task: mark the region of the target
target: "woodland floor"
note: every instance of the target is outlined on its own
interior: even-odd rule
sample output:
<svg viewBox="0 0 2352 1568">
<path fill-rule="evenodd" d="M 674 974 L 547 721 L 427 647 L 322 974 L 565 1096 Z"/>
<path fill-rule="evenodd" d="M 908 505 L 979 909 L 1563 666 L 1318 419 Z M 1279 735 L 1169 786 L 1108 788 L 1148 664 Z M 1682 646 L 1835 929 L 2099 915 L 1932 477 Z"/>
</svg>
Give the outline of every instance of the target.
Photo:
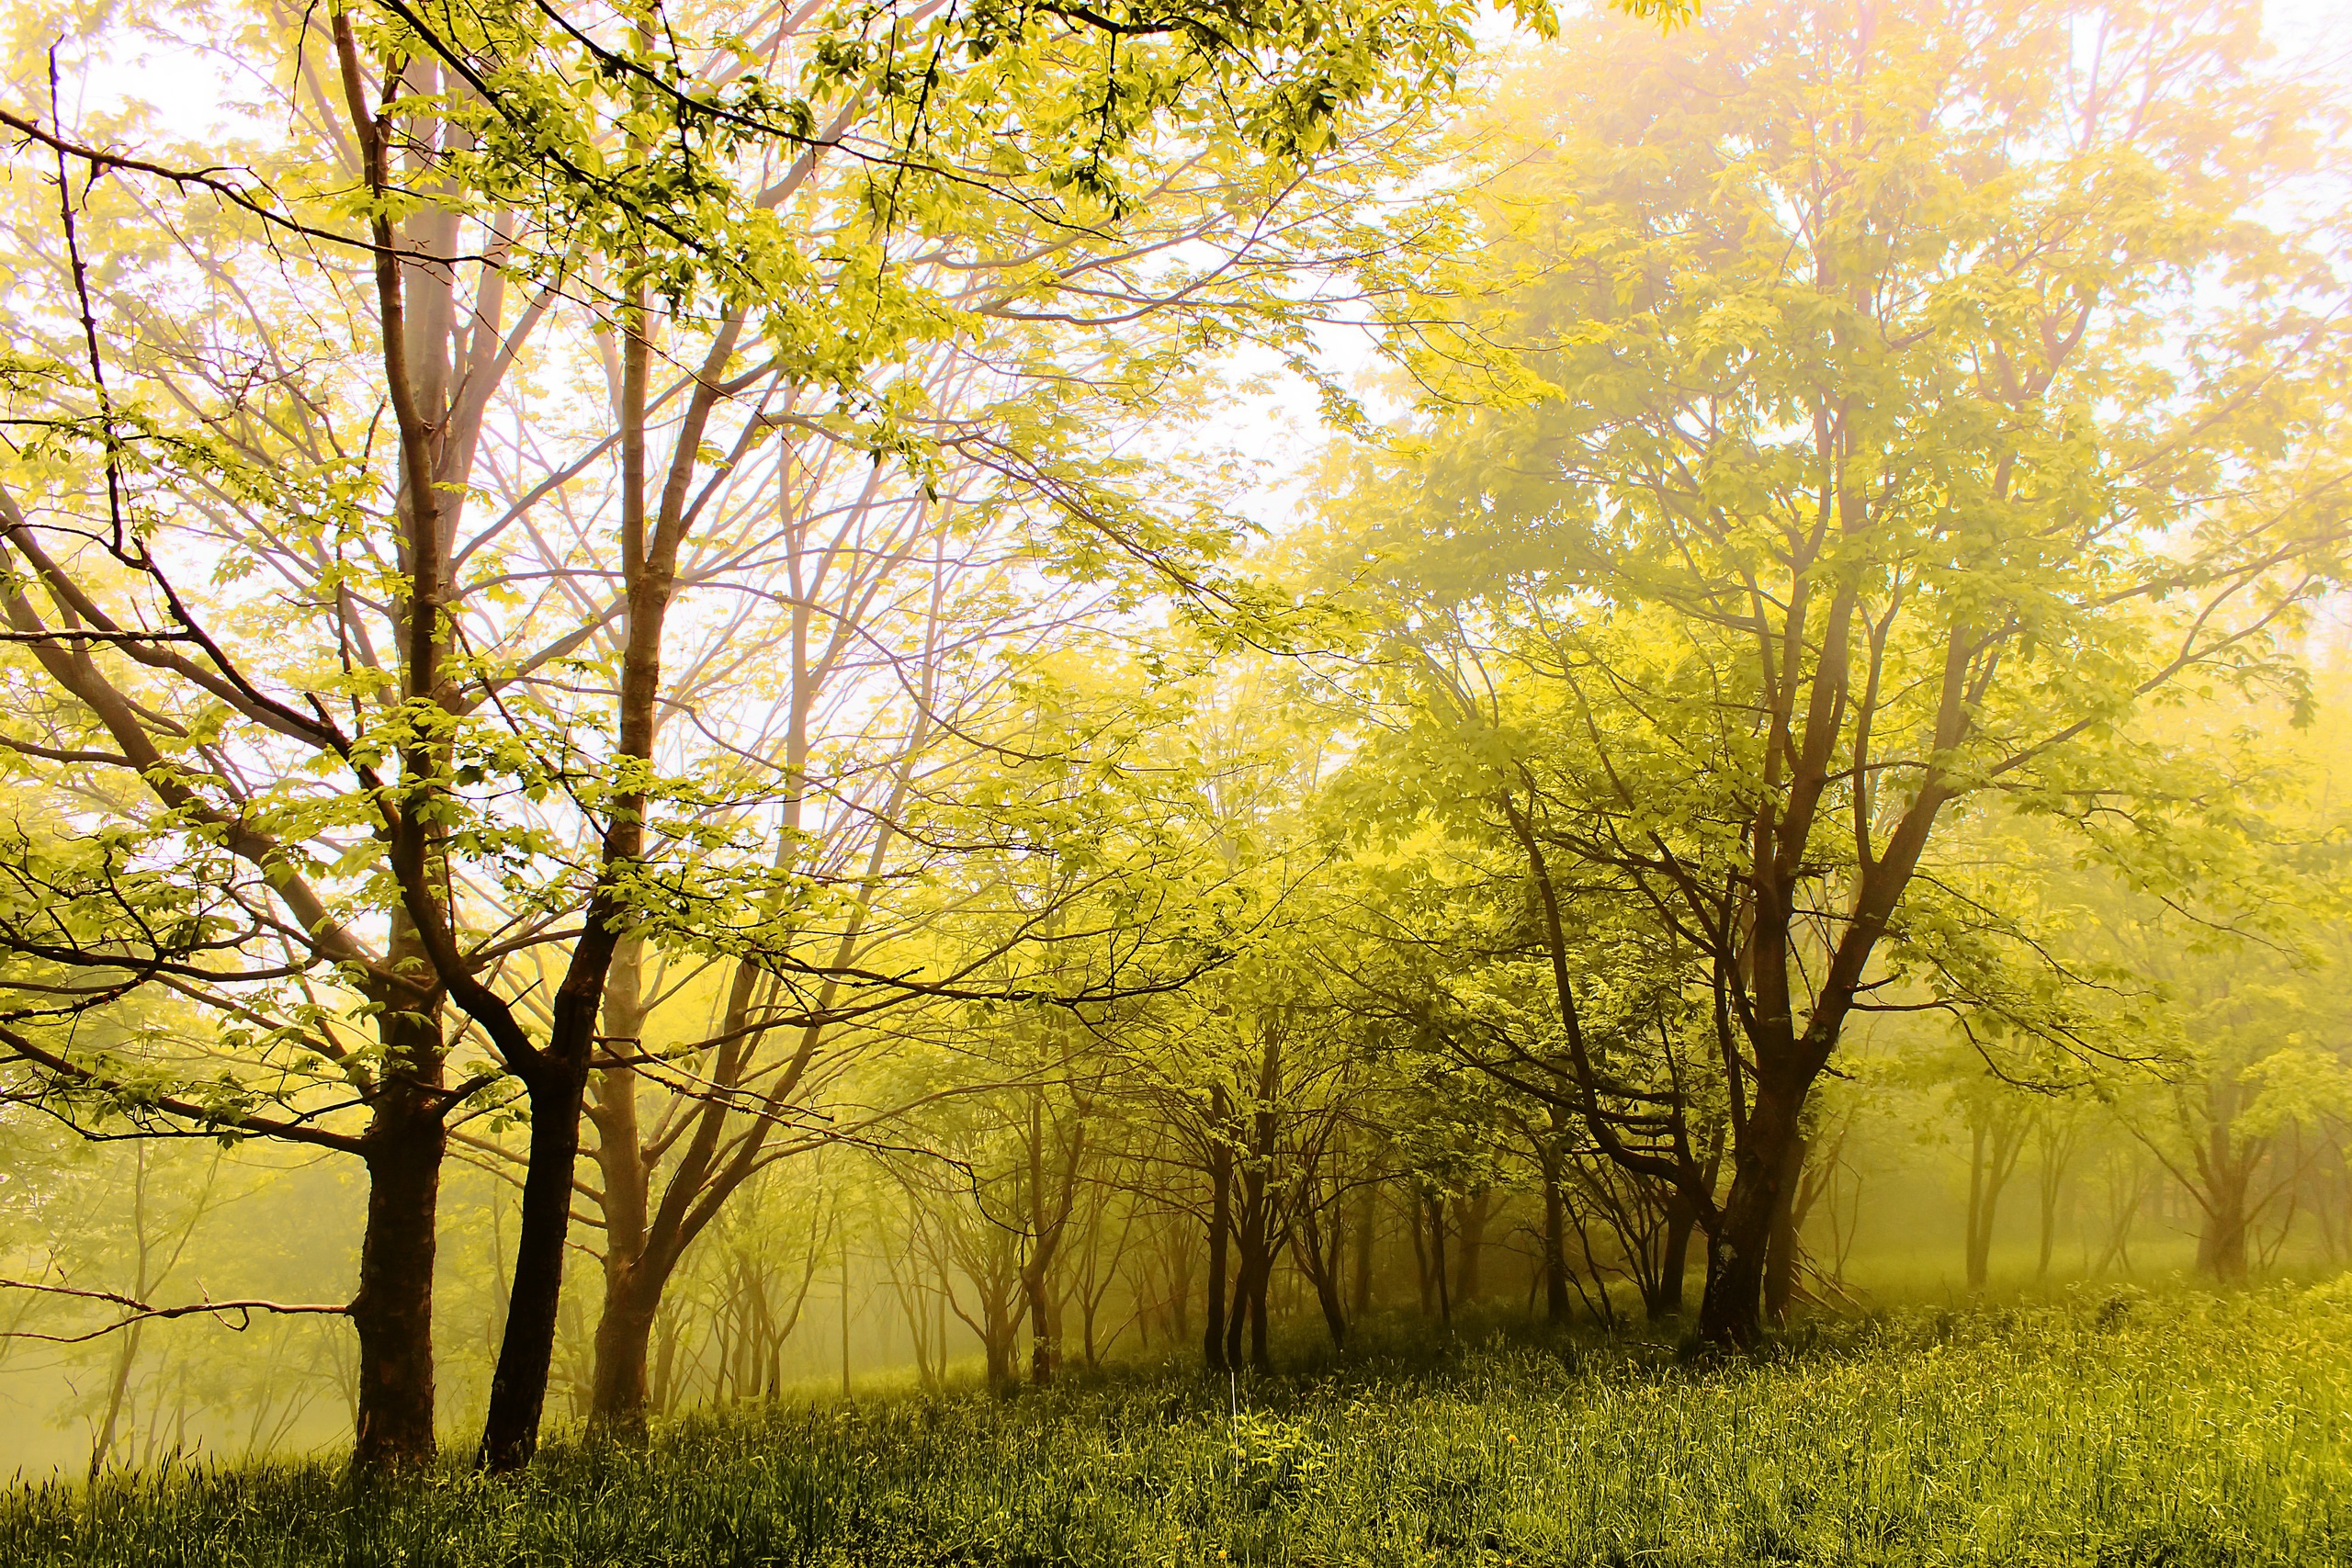
<svg viewBox="0 0 2352 1568">
<path fill-rule="evenodd" d="M 2082 1290 L 2069 1303 L 1974 1313 L 1915 1312 L 1814 1324 L 1754 1359 L 1683 1359 L 1668 1346 L 1598 1341 L 1543 1348 L 1496 1334 L 1448 1351 L 1377 1348 L 1321 1372 L 1251 1382 L 1140 1369 L 996 1402 L 976 1393 L 777 1406 L 666 1425 L 645 1450 L 559 1442 L 522 1481 L 486 1483 L 457 1469 L 393 1489 L 355 1490 L 329 1461 L 209 1468 L 0 1493 L 0 1562 L 508 1568 L 542 1564 L 2263 1564 L 2352 1562 L 2352 1280 L 2222 1295 Z"/>
</svg>

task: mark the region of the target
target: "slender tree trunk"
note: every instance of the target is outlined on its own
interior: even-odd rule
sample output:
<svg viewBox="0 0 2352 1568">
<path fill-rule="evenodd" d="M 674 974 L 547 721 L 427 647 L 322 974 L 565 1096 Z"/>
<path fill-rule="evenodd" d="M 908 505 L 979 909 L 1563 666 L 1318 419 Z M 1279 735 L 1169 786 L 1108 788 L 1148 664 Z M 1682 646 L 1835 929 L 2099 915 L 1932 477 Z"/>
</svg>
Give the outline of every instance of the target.
<svg viewBox="0 0 2352 1568">
<path fill-rule="evenodd" d="M 1231 1364 L 1226 1348 L 1228 1251 L 1231 1230 L 1232 1154 L 1224 1135 L 1230 1105 L 1223 1088 L 1213 1089 L 1208 1161 L 1211 1187 L 1204 1359 L 1210 1371 L 1228 1370 Z"/>
<path fill-rule="evenodd" d="M 1367 1180 L 1361 1190 L 1354 1238 L 1355 1251 L 1351 1293 L 1351 1319 L 1360 1323 L 1370 1309 L 1374 1275 L 1374 1253 L 1378 1215 L 1378 1183 Z"/>
<path fill-rule="evenodd" d="M 1990 1118 L 1973 1129 L 1971 1179 L 1965 1267 L 1969 1288 L 1981 1290 L 1989 1278 L 1989 1258 L 1999 1201 L 2024 1145 L 2023 1127 Z"/>
<path fill-rule="evenodd" d="M 585 1032 L 563 1056 L 549 1051 L 526 1079 L 531 1122 L 508 1314 L 485 1419 L 481 1462 L 492 1473 L 509 1472 L 526 1465 L 536 1450 L 556 1335 L 587 1071 Z"/>
<path fill-rule="evenodd" d="M 1261 1373 L 1272 1372 L 1269 1339 L 1269 1291 L 1272 1271 L 1271 1255 L 1256 1271 L 1250 1303 L 1250 1364 L 1252 1370 Z"/>
<path fill-rule="evenodd" d="M 2046 1280 L 2052 1266 L 2064 1167 L 2064 1157 L 2052 1145 L 2045 1145 L 2039 1176 L 2039 1229 L 2036 1281 Z"/>
<path fill-rule="evenodd" d="M 1171 1342 L 1181 1344 L 1190 1338 L 1190 1311 L 1193 1275 L 1193 1260 L 1188 1237 L 1183 1235 L 1181 1224 L 1171 1228 L 1170 1249 L 1167 1254 L 1169 1284 L 1168 1298 L 1168 1331 Z"/>
<path fill-rule="evenodd" d="M 1457 1231 L 1459 1245 L 1455 1264 L 1455 1284 L 1452 1299 L 1464 1307 L 1476 1301 L 1480 1293 L 1485 1235 L 1492 1206 L 1492 1192 L 1483 1190 L 1458 1201 L 1459 1222 Z"/>
<path fill-rule="evenodd" d="M 1253 1165 L 1241 1172 L 1242 1197 L 1237 1239 L 1239 1255 L 1234 1300 L 1226 1325 L 1225 1356 L 1228 1369 L 1243 1365 L 1245 1331 L 1250 1346 L 1250 1364 L 1263 1370 L 1265 1294 L 1270 1279 L 1266 1178 L 1263 1168 Z"/>
<path fill-rule="evenodd" d="M 650 1172 L 640 1150 L 637 1070 L 630 1065 L 605 1066 L 595 1075 L 587 1115 L 598 1136 L 596 1152 L 605 1239 L 603 1303 L 594 1336 L 590 1414 L 591 1428 L 625 1437 L 642 1436 L 647 1424 L 649 1344 L 666 1270 L 646 1257 Z M 646 1014 L 641 994 L 642 942 L 628 937 L 617 948 L 606 984 L 603 1021 L 606 1036 L 631 1044 L 640 1037 Z"/>
<path fill-rule="evenodd" d="M 1032 1382 L 1043 1386 L 1052 1382 L 1059 1359 L 1058 1334 L 1049 1297 L 1049 1282 L 1043 1266 L 1023 1269 L 1022 1286 L 1030 1321 L 1032 1338 L 1030 1374 Z"/>
<path fill-rule="evenodd" d="M 131 1229 L 134 1268 L 130 1289 L 133 1299 L 145 1300 L 175 1269 L 209 1202 L 220 1159 L 217 1153 L 175 1242 L 165 1246 L 151 1228 L 147 1204 L 151 1175 L 147 1144 L 134 1143 Z M 145 1321 L 133 1319 L 119 1344 L 101 1425 L 95 1438 L 88 1473 L 94 1482 L 116 1446 L 119 1424 L 128 1404 L 136 1408 L 130 1378 L 141 1347 Z M 164 1393 L 159 1385 L 144 1436 L 141 1463 L 146 1463 L 159 1439 Z M 183 1371 L 180 1392 L 185 1398 L 185 1375 Z"/>
<path fill-rule="evenodd" d="M 131 1371 L 137 1357 L 144 1324 L 135 1321 L 124 1333 L 122 1343 L 118 1348 L 102 1419 L 94 1441 L 87 1474 L 93 1482 L 100 1474 L 116 1444 L 120 1415 L 124 1404 Z"/>
<path fill-rule="evenodd" d="M 1688 1195 L 1678 1187 L 1668 1193 L 1665 1224 L 1665 1239 L 1657 1295 L 1648 1307 L 1652 1322 L 1679 1318 L 1683 1311 L 1690 1244 L 1697 1221 L 1697 1211 Z"/>
<path fill-rule="evenodd" d="M 1543 1274 L 1546 1320 L 1556 1327 L 1568 1325 L 1573 1312 L 1566 1255 L 1568 1218 L 1561 1166 L 1562 1157 L 1555 1142 L 1544 1144 L 1539 1156 L 1544 1194 Z"/>
<path fill-rule="evenodd" d="M 653 1409 L 665 1416 L 673 1409 L 677 1398 L 676 1353 L 680 1336 L 674 1314 L 673 1319 L 660 1330 L 650 1393 Z"/>
<path fill-rule="evenodd" d="M 1988 1129 L 1981 1123 L 1973 1127 L 1968 1204 L 1965 1221 L 1964 1273 L 1969 1289 L 1981 1289 L 1986 1281 L 1989 1265 L 1990 1219 L 1987 1188 Z"/>
<path fill-rule="evenodd" d="M 1426 1201 L 1430 1237 L 1430 1261 L 1428 1277 L 1434 1282 L 1442 1332 L 1451 1335 L 1453 1305 L 1448 1288 L 1442 1206 L 1441 1199 L 1432 1193 Z"/>
<path fill-rule="evenodd" d="M 1344 1232 L 1334 1236 L 1326 1248 L 1317 1228 L 1310 1223 L 1306 1228 L 1299 1254 L 1306 1264 L 1309 1280 L 1335 1349 L 1345 1346 L 1349 1324 L 1339 1286 L 1339 1268 L 1346 1254 Z"/>
</svg>

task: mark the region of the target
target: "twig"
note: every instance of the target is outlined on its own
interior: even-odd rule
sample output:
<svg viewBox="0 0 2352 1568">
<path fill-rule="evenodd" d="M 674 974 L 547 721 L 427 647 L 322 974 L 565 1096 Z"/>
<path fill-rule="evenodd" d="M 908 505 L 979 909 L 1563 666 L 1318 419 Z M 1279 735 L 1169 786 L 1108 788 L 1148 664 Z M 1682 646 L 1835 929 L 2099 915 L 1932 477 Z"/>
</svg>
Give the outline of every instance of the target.
<svg viewBox="0 0 2352 1568">
<path fill-rule="evenodd" d="M 255 1299 L 200 1302 L 174 1307 L 158 1307 L 119 1293 L 0 1278 L 0 1289 L 14 1289 L 106 1303 L 131 1309 L 128 1316 L 98 1328 L 78 1335 L 55 1335 L 25 1330 L 0 1331 L 0 1338 L 25 1338 L 60 1344 L 83 1343 L 144 1321 L 193 1315 L 237 1314 L 239 1320 L 228 1325 L 240 1332 L 248 1327 L 254 1311 L 285 1315 L 306 1314 L 348 1315 L 352 1309 L 349 1303 L 285 1303 Z"/>
</svg>

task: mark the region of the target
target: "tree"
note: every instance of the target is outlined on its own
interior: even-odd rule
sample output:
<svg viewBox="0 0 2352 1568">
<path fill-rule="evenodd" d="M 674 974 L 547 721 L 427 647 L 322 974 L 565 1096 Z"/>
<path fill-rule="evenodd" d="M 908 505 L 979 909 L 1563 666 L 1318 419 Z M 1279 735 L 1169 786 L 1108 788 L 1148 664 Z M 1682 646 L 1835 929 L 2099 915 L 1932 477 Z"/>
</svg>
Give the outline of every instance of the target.
<svg viewBox="0 0 2352 1568">
<path fill-rule="evenodd" d="M 2335 220 L 2288 199 L 2327 159 L 2331 122 L 2308 91 L 2263 73 L 2252 13 L 2116 5 L 1803 6 L 1758 0 L 1665 38 L 1626 25 L 1522 84 L 1509 117 L 1527 130 L 1460 220 L 1487 239 L 1417 276 L 1415 330 L 1395 351 L 1445 402 L 1351 502 L 1388 585 L 1376 608 L 1421 716 L 1396 754 L 1458 832 L 1516 846 L 1544 945 L 1582 1116 L 1612 1160 L 1682 1190 L 1710 1238 L 1703 1332 L 1733 1345 L 1756 1339 L 1775 1215 L 1798 1175 L 1806 1107 L 1853 1017 L 1879 1007 L 1970 1007 L 1995 931 L 1951 883 L 1939 851 L 1958 821 L 2010 809 L 2076 831 L 2090 854 L 2121 855 L 2173 820 L 2212 807 L 2139 719 L 2170 691 L 2298 689 L 2286 636 L 2338 574 L 2344 534 L 2345 251 Z M 1715 1039 L 1679 1066 L 1710 1075 L 1729 1109 L 1730 1187 L 1718 1193 L 1690 1137 L 1689 1095 L 1621 1077 L 1578 1023 L 1603 976 L 1578 972 L 1586 882 L 1609 878 L 1674 935 Z M 1471 387 L 1460 359 L 1504 373 Z"/>
<path fill-rule="evenodd" d="M 41 437 L 15 455 L 1 511 L 11 626 L 56 705 L 13 749 L 23 766 L 89 802 L 76 827 L 126 847 L 138 876 L 81 838 L 63 860 L 26 840 L 25 877 L 74 905 L 74 931 L 17 929 L 21 952 L 93 974 L 81 1011 L 142 986 L 177 984 L 236 1030 L 188 1046 L 237 1086 L 223 1096 L 145 1087 L 33 1029 L 7 1043 L 49 1085 L 187 1128 L 300 1140 L 365 1159 L 373 1194 L 354 1314 L 364 1349 L 358 1464 L 413 1463 L 432 1449 L 431 1255 L 446 1128 L 511 1081 L 529 1130 L 514 1277 L 481 1453 L 494 1470 L 529 1458 L 548 1378 L 583 1108 L 616 956 L 632 943 L 756 955 L 791 945 L 775 925 L 826 877 L 741 830 L 766 777 L 728 746 L 663 739 L 681 637 L 723 641 L 733 615 L 675 614 L 694 598 L 763 592 L 739 525 L 797 434 L 852 444 L 923 483 L 951 449 L 1048 498 L 1057 547 L 1081 570 L 1116 562 L 1204 591 L 1219 529 L 1105 496 L 1040 454 L 1074 427 L 936 418 L 903 367 L 925 347 L 1168 310 L 1194 350 L 1276 310 L 1252 216 L 1337 144 L 1353 111 L 1394 112 L 1441 87 L 1471 40 L 1455 6 L 1348 1 L 1252 7 L 867 8 L 756 22 L 720 9 L 582 14 L 496 3 L 336 6 L 324 20 L 272 8 L 208 18 L 222 49 L 275 51 L 288 139 L 228 171 L 194 148 L 128 152 L 35 112 L 6 110 L 59 223 L 17 243 L 42 294 L 38 350 L 10 365 L 9 398 Z M 797 959 L 765 969 L 792 997 L 762 1028 L 817 1027 L 860 1004 Z M 603 367 L 610 414 L 550 433 L 539 372 Z M 98 179 L 130 247 L 90 255 Z M 1152 211 L 1193 198 L 1212 221 L 1154 226 Z"/>
</svg>

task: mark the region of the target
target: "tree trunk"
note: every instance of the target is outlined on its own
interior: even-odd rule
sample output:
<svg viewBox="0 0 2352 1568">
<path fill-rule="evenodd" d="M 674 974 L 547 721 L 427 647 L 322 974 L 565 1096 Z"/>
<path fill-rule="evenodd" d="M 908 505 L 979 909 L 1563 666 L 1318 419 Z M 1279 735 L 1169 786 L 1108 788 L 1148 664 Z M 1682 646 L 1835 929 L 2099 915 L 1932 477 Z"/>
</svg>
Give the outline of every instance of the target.
<svg viewBox="0 0 2352 1568">
<path fill-rule="evenodd" d="M 575 1052 L 541 1059 L 526 1080 L 531 1124 L 512 1288 L 500 1356 L 493 1374 L 481 1454 L 481 1467 L 493 1473 L 509 1472 L 526 1465 L 536 1450 L 556 1333 L 586 1077 L 585 1038 Z"/>
<path fill-rule="evenodd" d="M 1492 1206 L 1492 1192 L 1484 1189 L 1457 1201 L 1459 1247 L 1455 1263 L 1455 1282 L 1452 1300 L 1464 1307 L 1476 1300 L 1480 1292 L 1485 1235 Z"/>
<path fill-rule="evenodd" d="M 2038 1282 L 2047 1280 L 2053 1257 L 2056 1226 L 2057 1190 L 2052 1186 L 2041 1194 L 2037 1261 L 2035 1278 Z"/>
<path fill-rule="evenodd" d="M 620 1064 L 597 1072 L 587 1116 L 595 1129 L 605 1241 L 603 1304 L 594 1336 L 590 1412 L 591 1428 L 626 1437 L 641 1437 L 647 1425 L 649 1344 L 667 1269 L 656 1271 L 646 1258 L 650 1173 L 639 1146 L 638 1075 L 634 1066 Z M 606 1037 L 631 1044 L 640 1039 L 647 1010 L 641 996 L 642 942 L 630 936 L 616 949 L 605 991 L 604 1027 Z"/>
<path fill-rule="evenodd" d="M 1266 1293 L 1272 1273 L 1269 1248 L 1266 1179 L 1262 1168 L 1252 1167 L 1242 1171 L 1242 1201 L 1237 1235 L 1239 1256 L 1234 1300 L 1226 1325 L 1225 1353 L 1228 1369 L 1243 1365 L 1245 1330 L 1249 1338 L 1249 1364 L 1260 1371 L 1267 1370 L 1265 1312 Z"/>
<path fill-rule="evenodd" d="M 2228 1129 L 2216 1126 L 2211 1134 L 2212 1154 L 2210 1160 L 2199 1243 L 2198 1267 L 2222 1281 L 2241 1280 L 2247 1272 L 2247 1243 L 2250 1222 L 2247 1201 L 2254 1161 L 2231 1149 Z"/>
<path fill-rule="evenodd" d="M 1263 1179 L 1261 1173 L 1244 1172 L 1242 1213 L 1238 1232 L 1238 1264 L 1232 1303 L 1226 1324 L 1225 1353 L 1227 1368 L 1235 1370 L 1246 1364 L 1260 1371 L 1268 1370 L 1266 1334 L 1266 1297 L 1272 1271 L 1266 1246 Z M 1245 1362 L 1245 1334 L 1247 1337 L 1247 1359 Z"/>
<path fill-rule="evenodd" d="M 1351 1294 L 1351 1320 L 1361 1322 L 1370 1308 L 1374 1273 L 1374 1252 L 1378 1214 L 1378 1183 L 1367 1180 L 1361 1190 L 1354 1239 L 1355 1248 Z"/>
<path fill-rule="evenodd" d="M 1023 1269 L 1022 1285 L 1032 1334 L 1030 1373 L 1032 1382 L 1041 1386 L 1051 1384 L 1059 1360 L 1058 1327 L 1052 1307 L 1046 1269 L 1039 1262 Z"/>
<path fill-rule="evenodd" d="M 1990 1210 L 1987 1190 L 1987 1154 L 1988 1130 L 1982 1123 L 1973 1127 L 1968 1205 L 1965 1221 L 1964 1272 L 1967 1288 L 1981 1289 L 1985 1283 L 1989 1269 Z"/>
<path fill-rule="evenodd" d="M 1259 1270 L 1250 1304 L 1250 1367 L 1260 1374 L 1272 1371 L 1269 1336 L 1269 1311 L 1268 1295 L 1272 1269 L 1269 1267 Z"/>
<path fill-rule="evenodd" d="M 1782 1086 L 1760 1080 L 1745 1122 L 1735 1138 L 1732 1184 L 1708 1247 L 1708 1275 L 1701 1310 L 1701 1333 L 1709 1339 L 1730 1348 L 1750 1348 L 1761 1339 L 1763 1284 L 1773 1222 L 1792 1156 L 1800 1143 L 1797 1121 L 1804 1096 L 1803 1086 Z"/>
<path fill-rule="evenodd" d="M 386 1053 L 362 1152 L 369 1189 L 356 1291 L 350 1307 L 357 1346 L 353 1469 L 361 1475 L 426 1465 L 435 1453 L 435 1372 L 433 1314 L 439 1177 L 447 1145 L 444 1108 L 435 1102 L 444 1085 L 445 1047 L 438 1013 L 388 1007 L 379 1014 L 379 1033 Z M 420 964 L 424 956 L 413 923 L 396 911 L 390 924 L 389 950 L 395 965 Z"/>
<path fill-rule="evenodd" d="M 446 1145 L 445 1122 L 424 1099 L 424 1087 L 395 1077 L 385 1085 L 366 1135 L 365 1163 L 369 1183 L 357 1289 L 350 1307 L 358 1348 L 354 1470 L 367 1475 L 421 1466 L 435 1455 L 435 1362 L 432 1325 L 438 1185 Z M 422 1027 L 433 1029 L 437 1057 L 437 1025 L 428 1021 Z"/>
<path fill-rule="evenodd" d="M 985 1376 L 990 1392 L 1000 1393 L 1010 1393 L 1015 1382 L 1013 1369 L 1018 1322 L 1000 1309 L 986 1311 L 983 1317 L 989 1328 L 984 1337 Z"/>
<path fill-rule="evenodd" d="M 1690 1242 L 1697 1223 L 1697 1211 L 1688 1195 L 1678 1187 L 1670 1190 L 1667 1205 L 1665 1241 L 1657 1294 L 1649 1305 L 1649 1319 L 1656 1322 L 1679 1318 L 1683 1311 Z"/>
<path fill-rule="evenodd" d="M 1434 1281 L 1442 1331 L 1449 1335 L 1452 1331 L 1452 1303 L 1448 1288 L 1442 1207 L 1440 1198 L 1433 1194 L 1425 1201 L 1430 1234 L 1430 1261 L 1428 1277 Z"/>
<path fill-rule="evenodd" d="M 2036 1275 L 2037 1281 L 2047 1279 L 2053 1257 L 2057 1218 L 2065 1169 L 2073 1150 L 2073 1140 L 2064 1130 L 2052 1130 L 2047 1114 L 2041 1124 L 2041 1157 L 2038 1168 L 2039 1238 Z"/>
<path fill-rule="evenodd" d="M 1210 1371 L 1230 1370 L 1226 1346 L 1228 1251 L 1231 1230 L 1232 1154 L 1224 1135 L 1229 1103 L 1221 1087 L 1212 1091 L 1210 1138 L 1208 1163 L 1212 1188 L 1209 1229 L 1204 1355 Z"/>
<path fill-rule="evenodd" d="M 1973 1122 L 1965 1264 L 1967 1287 L 1982 1289 L 1989 1279 L 1989 1256 L 2000 1198 L 2023 1146 L 2023 1128 L 1987 1111 Z"/>
<path fill-rule="evenodd" d="M 1807 1151 L 1807 1142 L 1801 1135 L 1792 1140 L 1781 1182 L 1775 1193 L 1763 1290 L 1763 1309 L 1768 1320 L 1775 1324 L 1784 1323 L 1793 1298 L 1797 1269 L 1801 1249 L 1795 1205 Z"/>
<path fill-rule="evenodd" d="M 1349 1325 L 1336 1277 L 1337 1259 L 1343 1255 L 1344 1238 L 1335 1238 L 1329 1252 L 1328 1265 L 1320 1263 L 1309 1271 L 1310 1280 L 1334 1348 L 1344 1348 Z M 1317 1246 L 1313 1232 L 1308 1232 L 1307 1245 L 1311 1249 Z"/>
<path fill-rule="evenodd" d="M 1555 1144 L 1546 1143 L 1539 1155 L 1544 1194 L 1543 1270 L 1546 1321 L 1555 1326 L 1566 1326 L 1572 1315 L 1566 1252 L 1568 1214 L 1563 1183 L 1560 1154 Z"/>
<path fill-rule="evenodd" d="M 632 1438 L 644 1435 L 653 1397 L 650 1371 L 652 1336 L 668 1270 L 656 1277 L 640 1259 L 639 1266 L 617 1277 L 609 1274 L 594 1337 L 590 1416 L 591 1429 Z"/>
</svg>

